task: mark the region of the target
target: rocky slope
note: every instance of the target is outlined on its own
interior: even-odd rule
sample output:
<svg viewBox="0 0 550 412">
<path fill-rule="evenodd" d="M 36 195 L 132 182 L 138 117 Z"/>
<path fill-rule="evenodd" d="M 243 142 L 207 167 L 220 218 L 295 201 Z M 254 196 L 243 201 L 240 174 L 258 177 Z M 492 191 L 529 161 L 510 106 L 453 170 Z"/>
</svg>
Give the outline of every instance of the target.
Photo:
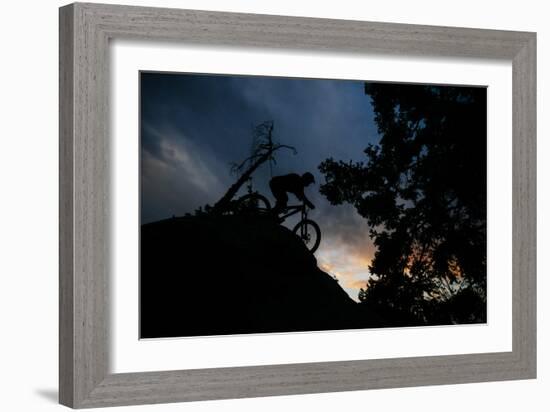
<svg viewBox="0 0 550 412">
<path fill-rule="evenodd" d="M 305 331 L 376 327 L 379 323 L 375 317 L 367 315 L 343 290 L 331 276 L 318 268 L 315 258 L 292 232 L 268 218 L 235 216 L 190 216 L 170 219 L 143 225 L 141 230 L 140 307 L 140 332 L 142 338 L 275 332 Z"/>
</svg>

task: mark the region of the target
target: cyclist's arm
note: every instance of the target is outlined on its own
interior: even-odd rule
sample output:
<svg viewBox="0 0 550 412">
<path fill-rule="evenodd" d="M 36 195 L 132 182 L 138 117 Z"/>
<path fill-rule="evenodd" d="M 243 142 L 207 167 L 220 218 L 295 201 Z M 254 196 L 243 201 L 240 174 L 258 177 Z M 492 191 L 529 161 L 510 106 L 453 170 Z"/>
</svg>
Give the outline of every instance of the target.
<svg viewBox="0 0 550 412">
<path fill-rule="evenodd" d="M 303 196 L 301 200 L 311 209 L 315 209 L 315 207 L 311 201 L 306 197 L 304 193 L 302 193 Z"/>
<path fill-rule="evenodd" d="M 302 188 L 295 193 L 295 194 L 297 198 L 303 202 L 311 209 L 315 209 L 315 207 L 311 201 L 307 198 L 304 192 L 303 188 Z"/>
</svg>

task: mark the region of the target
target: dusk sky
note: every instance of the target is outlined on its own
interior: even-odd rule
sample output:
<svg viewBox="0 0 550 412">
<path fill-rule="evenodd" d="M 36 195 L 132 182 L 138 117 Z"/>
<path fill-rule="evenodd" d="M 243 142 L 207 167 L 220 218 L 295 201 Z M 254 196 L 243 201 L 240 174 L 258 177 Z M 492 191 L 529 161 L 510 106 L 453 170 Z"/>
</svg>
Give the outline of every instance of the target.
<svg viewBox="0 0 550 412">
<path fill-rule="evenodd" d="M 274 141 L 294 146 L 298 154 L 283 150 L 277 152 L 277 164 L 273 166 L 273 175 L 310 172 L 315 175 L 316 184 L 306 188 L 306 194 L 316 207 L 309 215 L 322 227 L 322 242 L 315 255 L 321 268 L 337 278 L 340 284 L 354 299 L 368 277 L 368 267 L 374 251 L 368 235 L 368 226 L 352 206 L 332 206 L 319 192 L 319 184 L 325 181 L 317 166 L 328 157 L 346 161 L 365 160 L 364 149 L 368 143 L 376 143 L 379 139 L 374 122 L 370 98 L 364 94 L 364 82 L 356 81 L 294 79 L 286 78 L 158 73 L 141 73 L 141 175 L 142 181 L 141 222 L 146 223 L 192 212 L 200 206 L 215 203 L 238 177 L 230 172 L 230 163 L 243 161 L 250 153 L 253 126 L 267 120 L 274 121 Z M 253 187 L 274 202 L 269 187 L 270 169 L 267 163 L 254 174 Z M 291 195 L 289 204 L 298 203 Z M 295 221 L 286 223 L 292 228 Z"/>
</svg>

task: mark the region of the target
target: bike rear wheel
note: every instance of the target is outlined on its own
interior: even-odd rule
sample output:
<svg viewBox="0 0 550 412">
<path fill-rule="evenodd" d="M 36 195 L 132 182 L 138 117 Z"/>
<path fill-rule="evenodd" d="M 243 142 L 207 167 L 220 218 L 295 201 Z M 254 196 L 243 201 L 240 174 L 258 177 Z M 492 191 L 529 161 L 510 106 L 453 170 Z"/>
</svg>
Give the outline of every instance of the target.
<svg viewBox="0 0 550 412">
<path fill-rule="evenodd" d="M 293 233 L 297 235 L 305 244 L 312 254 L 316 251 L 320 244 L 321 238 L 321 232 L 320 228 L 317 223 L 310 219 L 306 219 L 299 222 L 293 229 Z"/>
<path fill-rule="evenodd" d="M 267 212 L 271 210 L 271 205 L 268 199 L 264 196 L 260 194 L 256 193 L 250 193 L 239 198 L 236 202 L 236 212 L 239 213 L 264 212 Z"/>
</svg>

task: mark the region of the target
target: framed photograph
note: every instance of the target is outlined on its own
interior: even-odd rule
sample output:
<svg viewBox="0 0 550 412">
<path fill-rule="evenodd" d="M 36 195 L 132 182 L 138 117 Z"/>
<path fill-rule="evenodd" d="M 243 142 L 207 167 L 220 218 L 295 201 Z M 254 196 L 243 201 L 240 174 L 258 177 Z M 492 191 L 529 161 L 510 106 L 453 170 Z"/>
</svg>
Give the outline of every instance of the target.
<svg viewBox="0 0 550 412">
<path fill-rule="evenodd" d="M 536 36 L 531 33 L 76 3 L 60 8 L 60 403 L 77 408 L 536 378 L 535 212 Z"/>
</svg>

